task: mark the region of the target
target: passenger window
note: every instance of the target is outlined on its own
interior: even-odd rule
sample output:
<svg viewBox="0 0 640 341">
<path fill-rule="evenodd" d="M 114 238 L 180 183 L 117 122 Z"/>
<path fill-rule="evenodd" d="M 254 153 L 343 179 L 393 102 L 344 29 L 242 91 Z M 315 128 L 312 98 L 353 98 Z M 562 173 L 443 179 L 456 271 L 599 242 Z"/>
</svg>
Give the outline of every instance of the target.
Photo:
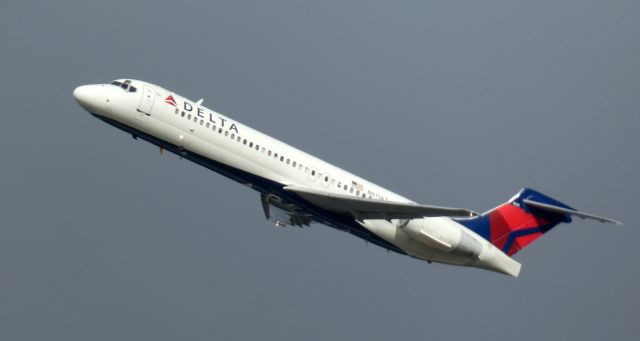
<svg viewBox="0 0 640 341">
<path fill-rule="evenodd" d="M 188 120 L 192 119 L 191 118 L 191 114 L 190 114 L 187 116 Z"/>
<path fill-rule="evenodd" d="M 295 169 L 296 166 L 296 163 L 294 160 L 292 165 Z"/>
<path fill-rule="evenodd" d="M 182 118 L 183 117 L 185 116 L 185 112 L 183 111 L 181 114 Z"/>
<path fill-rule="evenodd" d="M 346 183 L 343 187 L 343 188 L 346 192 L 347 189 L 347 187 Z"/>
<path fill-rule="evenodd" d="M 315 176 L 315 172 L 316 174 L 315 170 L 312 170 L 311 175 L 314 176 Z"/>
<path fill-rule="evenodd" d="M 228 136 L 229 132 L 227 131 L 225 131 L 224 135 L 227 136 Z"/>
<path fill-rule="evenodd" d="M 207 129 L 208 128 L 210 127 L 210 123 L 208 121 L 206 124 Z"/>
<path fill-rule="evenodd" d="M 250 142 L 249 145 L 250 148 L 254 147 L 253 146 L 253 142 Z"/>
<path fill-rule="evenodd" d="M 244 146 L 245 145 L 247 144 L 247 140 L 245 138 L 243 141 Z"/>
<path fill-rule="evenodd" d="M 193 121 L 197 123 L 197 118 L 195 115 L 193 118 Z"/>
<path fill-rule="evenodd" d="M 179 109 L 176 108 L 175 110 L 175 114 L 179 114 Z"/>
<path fill-rule="evenodd" d="M 258 151 L 260 150 L 259 144 L 258 146 L 256 143 L 255 148 L 255 150 Z"/>
<path fill-rule="evenodd" d="M 239 135 L 237 138 L 237 142 L 241 142 L 241 138 Z"/>
<path fill-rule="evenodd" d="M 291 164 L 290 163 L 290 159 L 287 159 L 286 162 L 287 165 Z"/>
<path fill-rule="evenodd" d="M 202 120 L 200 120 L 200 125 L 203 125 L 204 123 L 204 121 Z"/>
<path fill-rule="evenodd" d="M 271 156 L 272 155 L 272 151 L 270 149 L 268 152 L 268 156 Z"/>
<path fill-rule="evenodd" d="M 352 192 L 353 194 L 354 190 L 351 186 L 350 191 L 351 194 Z"/>
<path fill-rule="evenodd" d="M 281 163 L 282 162 L 284 161 L 284 157 L 282 155 L 280 158 Z"/>
<path fill-rule="evenodd" d="M 230 137 L 232 138 L 230 139 L 234 139 L 235 138 L 235 134 L 232 133 Z"/>
</svg>

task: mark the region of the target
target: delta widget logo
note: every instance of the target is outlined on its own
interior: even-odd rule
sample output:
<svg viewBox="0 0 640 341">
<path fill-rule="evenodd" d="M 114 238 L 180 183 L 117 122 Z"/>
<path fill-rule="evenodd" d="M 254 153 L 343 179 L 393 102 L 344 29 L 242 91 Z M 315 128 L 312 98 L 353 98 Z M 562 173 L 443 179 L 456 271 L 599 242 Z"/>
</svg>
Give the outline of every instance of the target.
<svg viewBox="0 0 640 341">
<path fill-rule="evenodd" d="M 171 94 L 164 99 L 164 102 L 169 104 L 175 107 L 177 107 L 177 104 L 175 100 Z"/>
</svg>

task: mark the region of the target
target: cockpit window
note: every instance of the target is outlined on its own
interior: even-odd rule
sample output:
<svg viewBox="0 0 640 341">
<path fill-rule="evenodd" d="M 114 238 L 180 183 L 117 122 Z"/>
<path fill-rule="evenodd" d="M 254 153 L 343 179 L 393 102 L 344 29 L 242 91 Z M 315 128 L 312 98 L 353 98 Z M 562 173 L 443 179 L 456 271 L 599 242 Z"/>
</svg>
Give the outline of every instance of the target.
<svg viewBox="0 0 640 341">
<path fill-rule="evenodd" d="M 132 80 L 125 80 L 124 82 L 114 81 L 110 84 L 119 87 L 120 87 L 126 91 L 132 93 L 137 91 L 136 87 L 132 86 L 131 85 Z"/>
</svg>

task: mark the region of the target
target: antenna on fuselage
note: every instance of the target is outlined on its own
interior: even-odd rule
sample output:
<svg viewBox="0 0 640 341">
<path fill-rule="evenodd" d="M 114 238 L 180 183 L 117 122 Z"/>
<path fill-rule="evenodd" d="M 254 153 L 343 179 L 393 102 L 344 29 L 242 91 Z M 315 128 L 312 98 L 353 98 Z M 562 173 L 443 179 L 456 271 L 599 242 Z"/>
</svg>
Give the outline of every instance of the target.
<svg viewBox="0 0 640 341">
<path fill-rule="evenodd" d="M 201 105 L 203 101 L 203 98 L 199 99 L 196 103 L 197 105 Z"/>
</svg>

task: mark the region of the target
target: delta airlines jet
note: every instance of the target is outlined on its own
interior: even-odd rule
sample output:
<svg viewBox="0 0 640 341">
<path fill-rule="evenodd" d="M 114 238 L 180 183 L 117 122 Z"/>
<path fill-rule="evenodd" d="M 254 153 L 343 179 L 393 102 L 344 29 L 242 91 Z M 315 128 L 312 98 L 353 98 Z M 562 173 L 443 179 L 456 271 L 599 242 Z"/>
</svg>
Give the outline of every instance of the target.
<svg viewBox="0 0 640 341">
<path fill-rule="evenodd" d="M 511 257 L 558 224 L 572 222 L 572 216 L 619 224 L 614 220 L 579 211 L 532 189 L 524 188 L 505 203 L 482 214 L 466 209 L 421 205 L 313 156 L 203 106 L 202 99 L 195 102 L 159 86 L 133 79 L 120 79 L 108 84 L 83 85 L 74 89 L 73 96 L 80 106 L 97 118 L 137 138 L 143 139 L 166 150 L 230 178 L 257 191 L 266 217 L 277 226 L 305 226 L 317 222 L 352 234 L 386 249 L 426 261 L 481 268 L 517 277 L 522 265 Z"/>
</svg>

